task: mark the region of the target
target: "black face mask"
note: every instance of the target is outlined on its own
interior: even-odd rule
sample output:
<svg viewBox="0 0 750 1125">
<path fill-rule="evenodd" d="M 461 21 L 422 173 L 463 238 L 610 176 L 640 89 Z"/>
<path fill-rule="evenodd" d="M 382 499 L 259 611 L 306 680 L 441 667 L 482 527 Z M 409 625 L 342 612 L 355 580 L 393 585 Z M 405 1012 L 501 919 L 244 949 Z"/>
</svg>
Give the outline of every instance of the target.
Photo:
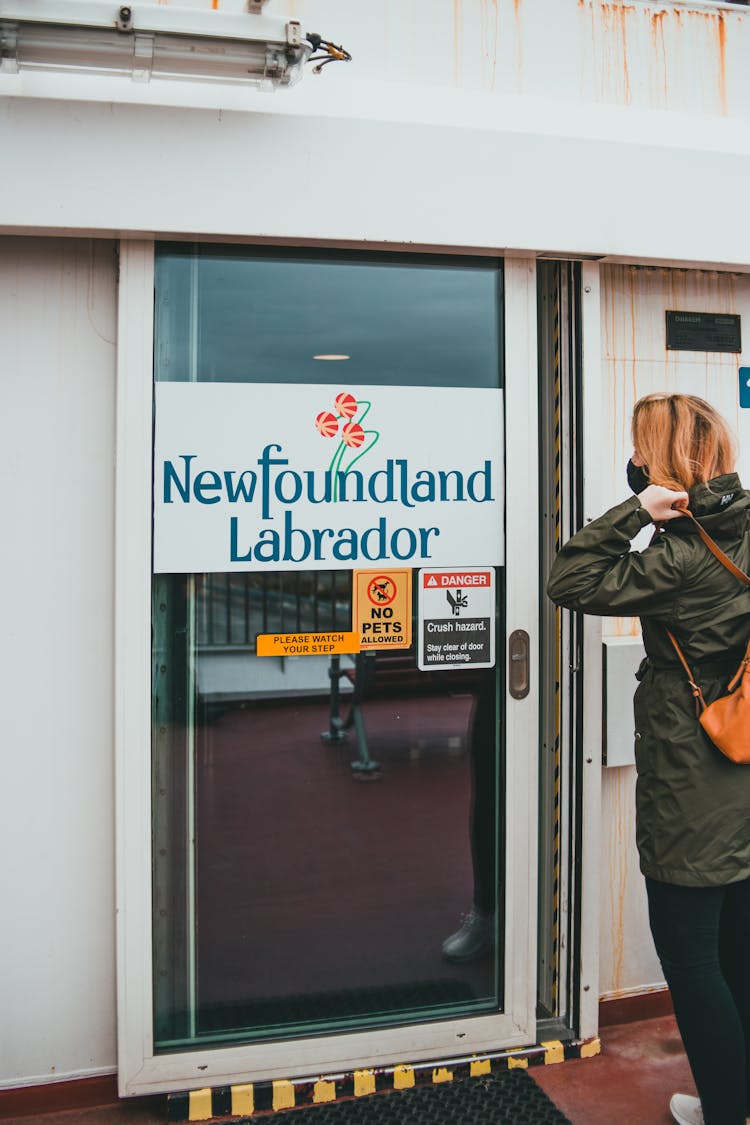
<svg viewBox="0 0 750 1125">
<path fill-rule="evenodd" d="M 626 471 L 628 484 L 632 492 L 637 495 L 646 489 L 650 483 L 646 467 L 635 466 L 631 458 L 628 462 Z"/>
</svg>

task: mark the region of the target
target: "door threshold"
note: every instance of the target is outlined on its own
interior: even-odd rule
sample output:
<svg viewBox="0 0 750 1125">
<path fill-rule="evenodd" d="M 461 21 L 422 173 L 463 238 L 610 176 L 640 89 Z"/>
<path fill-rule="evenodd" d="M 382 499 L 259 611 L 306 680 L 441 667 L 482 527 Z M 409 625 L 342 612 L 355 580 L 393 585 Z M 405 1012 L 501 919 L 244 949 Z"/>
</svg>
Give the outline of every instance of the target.
<svg viewBox="0 0 750 1125">
<path fill-rule="evenodd" d="M 394 1067 L 361 1070 L 316 1078 L 286 1079 L 263 1083 L 252 1083 L 174 1093 L 167 1096 L 167 1119 L 171 1122 L 202 1121 L 265 1114 L 412 1088 L 495 1074 L 505 1070 L 558 1064 L 572 1058 L 583 1059 L 597 1056 L 602 1051 L 599 1037 L 588 1039 L 548 1039 L 531 1046 L 471 1057 L 462 1057 Z"/>
</svg>

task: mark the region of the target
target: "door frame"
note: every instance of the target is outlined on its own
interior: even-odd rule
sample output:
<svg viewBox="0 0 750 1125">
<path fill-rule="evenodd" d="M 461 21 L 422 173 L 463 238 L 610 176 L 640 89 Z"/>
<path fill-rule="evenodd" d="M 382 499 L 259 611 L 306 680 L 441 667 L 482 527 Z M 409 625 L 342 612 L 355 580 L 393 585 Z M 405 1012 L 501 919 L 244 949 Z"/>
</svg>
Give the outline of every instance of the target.
<svg viewBox="0 0 750 1125">
<path fill-rule="evenodd" d="M 513 630 L 524 629 L 531 639 L 529 693 L 520 701 L 505 693 L 506 789 L 504 871 L 505 903 L 504 1012 L 494 1014 L 288 1041 L 154 1053 L 153 1037 L 151 849 L 151 543 L 154 261 L 153 240 L 121 242 L 118 310 L 115 623 L 116 885 L 119 1090 L 121 1097 L 282 1078 L 325 1075 L 405 1063 L 489 1054 L 535 1044 L 539 687 L 534 670 L 539 667 L 539 635 L 537 397 L 536 264 L 532 259 L 505 260 L 505 435 L 506 485 L 505 644 Z"/>
<path fill-rule="evenodd" d="M 540 771 L 540 927 L 540 998 L 550 1015 L 538 1022 L 539 1032 L 547 1038 L 595 1037 L 598 1031 L 600 927 L 600 899 L 602 675 L 601 619 L 554 608 L 545 597 L 546 579 L 556 548 L 601 510 L 600 428 L 606 413 L 605 389 L 601 375 L 601 341 L 599 263 L 572 259 L 545 259 L 539 268 L 540 441 L 541 489 L 545 515 L 540 530 L 541 567 L 540 580 L 542 665 L 539 677 L 549 685 L 542 703 L 541 754 L 549 756 Z"/>
</svg>

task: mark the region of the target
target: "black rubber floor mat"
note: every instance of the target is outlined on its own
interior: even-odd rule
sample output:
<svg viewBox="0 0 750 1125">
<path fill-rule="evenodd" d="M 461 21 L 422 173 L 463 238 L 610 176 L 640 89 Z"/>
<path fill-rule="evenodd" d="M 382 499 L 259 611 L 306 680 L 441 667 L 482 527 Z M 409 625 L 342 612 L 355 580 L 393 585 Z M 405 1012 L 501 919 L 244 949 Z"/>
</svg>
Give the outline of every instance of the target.
<svg viewBox="0 0 750 1125">
<path fill-rule="evenodd" d="M 285 1111 L 275 1114 L 272 1120 L 293 1118 L 300 1125 L 384 1125 L 572 1125 L 524 1069 L 513 1069 L 493 1076 L 462 1079 L 403 1091 L 384 1093 L 330 1104 Z"/>
</svg>

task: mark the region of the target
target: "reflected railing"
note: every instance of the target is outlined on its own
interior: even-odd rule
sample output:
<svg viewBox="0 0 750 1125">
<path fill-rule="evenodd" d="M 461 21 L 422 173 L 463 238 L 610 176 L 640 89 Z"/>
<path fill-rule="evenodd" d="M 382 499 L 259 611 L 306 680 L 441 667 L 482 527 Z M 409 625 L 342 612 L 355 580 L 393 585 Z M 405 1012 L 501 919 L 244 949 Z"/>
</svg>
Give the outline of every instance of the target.
<svg viewBox="0 0 750 1125">
<path fill-rule="evenodd" d="M 261 573 L 215 573 L 203 575 L 198 579 L 196 595 L 196 639 L 199 650 L 210 651 L 229 649 L 254 653 L 258 634 L 352 629 L 351 573 L 347 571 L 321 571 Z"/>
</svg>

